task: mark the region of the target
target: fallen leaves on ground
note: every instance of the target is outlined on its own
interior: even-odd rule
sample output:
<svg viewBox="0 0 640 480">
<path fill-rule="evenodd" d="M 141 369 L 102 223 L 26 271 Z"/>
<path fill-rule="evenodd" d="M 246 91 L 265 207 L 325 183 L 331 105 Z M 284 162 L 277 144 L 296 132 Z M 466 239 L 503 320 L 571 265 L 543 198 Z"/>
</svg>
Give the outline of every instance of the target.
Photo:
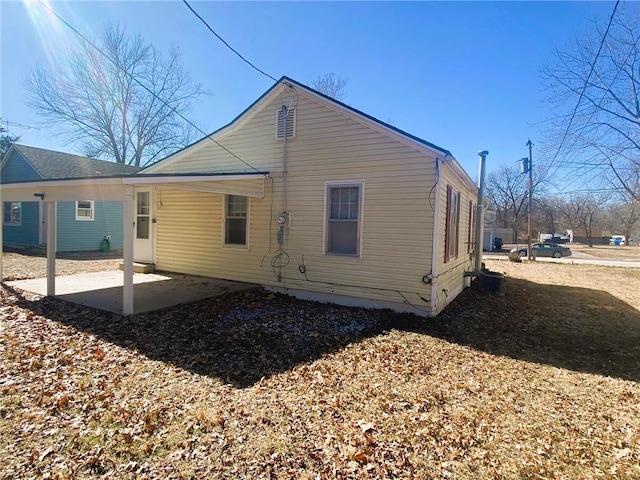
<svg viewBox="0 0 640 480">
<path fill-rule="evenodd" d="M 0 362 L 0 478 L 474 478 L 640 478 L 640 305 L 626 294 L 612 295 L 597 288 L 585 272 L 613 277 L 601 282 L 627 282 L 628 288 L 640 291 L 640 280 L 619 269 L 571 267 L 574 275 L 568 286 L 550 285 L 547 279 L 567 274 L 567 265 L 513 266 L 506 262 L 490 266 L 508 269 L 503 295 L 488 295 L 469 289 L 437 319 L 427 320 L 411 316 L 304 302 L 259 291 L 238 293 L 149 314 L 123 317 L 2 288 Z"/>
</svg>

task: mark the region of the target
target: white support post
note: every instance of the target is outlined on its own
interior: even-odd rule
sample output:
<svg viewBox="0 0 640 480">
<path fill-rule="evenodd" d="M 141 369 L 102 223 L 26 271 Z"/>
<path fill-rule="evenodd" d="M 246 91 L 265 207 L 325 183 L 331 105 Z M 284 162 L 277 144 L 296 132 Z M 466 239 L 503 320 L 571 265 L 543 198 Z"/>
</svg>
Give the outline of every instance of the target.
<svg viewBox="0 0 640 480">
<path fill-rule="evenodd" d="M 133 305 L 133 257 L 134 235 L 134 220 L 133 216 L 134 202 L 134 193 L 133 186 L 126 186 L 125 195 L 125 200 L 123 204 L 123 273 L 124 280 L 123 285 L 123 315 L 133 314 L 134 310 Z"/>
<path fill-rule="evenodd" d="M 56 201 L 47 201 L 46 206 L 48 219 L 47 222 L 47 230 L 46 234 L 47 238 L 47 296 L 55 296 L 55 272 L 56 250 Z"/>
</svg>

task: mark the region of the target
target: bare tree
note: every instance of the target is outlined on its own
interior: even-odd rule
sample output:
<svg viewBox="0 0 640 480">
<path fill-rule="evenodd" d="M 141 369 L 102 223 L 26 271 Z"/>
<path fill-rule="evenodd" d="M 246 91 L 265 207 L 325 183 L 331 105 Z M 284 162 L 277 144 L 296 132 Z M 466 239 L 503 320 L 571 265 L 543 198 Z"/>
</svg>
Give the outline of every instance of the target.
<svg viewBox="0 0 640 480">
<path fill-rule="evenodd" d="M 194 83 L 181 64 L 179 51 L 173 47 L 166 57 L 152 45 L 145 42 L 140 35 L 131 35 L 120 25 L 108 25 L 97 39 L 82 41 L 67 53 L 65 61 L 52 72 L 37 66 L 27 78 L 28 103 L 43 118 L 43 123 L 68 139 L 71 144 L 78 145 L 89 156 L 115 160 L 119 163 L 142 166 L 185 146 L 193 140 L 196 132 L 182 117 L 189 112 L 193 101 L 205 93 L 199 85 Z M 88 41 L 96 45 L 104 54 L 96 50 Z"/>
<path fill-rule="evenodd" d="M 514 233 L 514 238 L 510 241 L 516 241 L 521 227 L 523 227 L 527 212 L 528 185 L 525 176 L 520 173 L 519 168 L 502 165 L 498 170 L 490 172 L 487 177 L 486 190 L 487 188 L 487 197 L 491 203 L 491 208 L 495 209 L 497 224 L 504 228 L 512 228 Z"/>
<path fill-rule="evenodd" d="M 312 87 L 316 90 L 338 101 L 343 101 L 347 95 L 346 87 L 348 82 L 349 81 L 332 73 L 328 73 L 318 77 L 312 82 Z"/>
<path fill-rule="evenodd" d="M 640 7 L 630 2 L 619 6 L 609 24 L 594 23 L 593 30 L 582 39 L 577 39 L 568 49 L 556 51 L 552 62 L 543 69 L 543 78 L 550 92 L 548 101 L 556 108 L 549 123 L 549 151 L 555 151 L 554 159 L 563 159 L 556 164 L 569 168 L 572 178 L 577 176 L 587 182 L 606 173 L 612 184 L 612 190 L 622 190 L 635 199 L 640 201 L 640 193 L 633 179 L 640 173 L 640 68 Z"/>
<path fill-rule="evenodd" d="M 559 207 L 560 200 L 556 197 L 548 197 L 536 197 L 534 200 L 536 204 L 538 213 L 538 218 L 535 219 L 542 232 L 553 234 L 558 233 L 558 229 L 561 224 L 561 213 Z"/>
<path fill-rule="evenodd" d="M 490 202 L 490 207 L 496 211 L 496 221 L 501 227 L 512 228 L 514 233 L 513 241 L 517 241 L 520 230 L 525 229 L 526 220 L 528 213 L 528 176 L 521 173 L 519 167 L 502 165 L 496 170 L 491 172 L 487 175 L 486 188 L 486 196 Z M 545 183 L 546 170 L 534 169 L 533 174 L 533 198 L 537 199 L 536 194 L 540 194 Z"/>
<path fill-rule="evenodd" d="M 587 238 L 588 246 L 593 248 L 593 229 L 597 227 L 599 218 L 597 216 L 603 212 L 603 206 L 611 199 L 610 195 L 602 193 L 598 194 L 590 193 L 578 193 L 570 196 L 558 205 L 567 223 L 574 229 L 579 228 L 583 229 Z"/>
<path fill-rule="evenodd" d="M 629 245 L 629 240 L 634 234 L 640 230 L 640 202 L 630 195 L 624 195 L 618 202 L 611 204 L 607 210 L 609 215 L 612 229 L 616 231 L 611 233 L 620 233 L 624 235 L 627 240 L 626 245 Z M 636 188 L 640 188 L 640 181 L 639 184 Z"/>
</svg>

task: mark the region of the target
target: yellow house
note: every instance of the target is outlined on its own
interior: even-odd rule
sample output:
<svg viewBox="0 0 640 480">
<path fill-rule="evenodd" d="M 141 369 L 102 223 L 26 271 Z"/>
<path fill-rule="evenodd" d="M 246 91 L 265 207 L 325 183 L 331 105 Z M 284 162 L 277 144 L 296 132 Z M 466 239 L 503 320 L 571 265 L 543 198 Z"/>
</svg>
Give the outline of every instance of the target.
<svg viewBox="0 0 640 480">
<path fill-rule="evenodd" d="M 429 316 L 437 314 L 466 287 L 464 273 L 473 269 L 474 227 L 477 188 L 450 152 L 395 128 L 309 88 L 285 76 L 233 121 L 209 136 L 141 171 L 140 176 L 170 176 L 195 174 L 228 175 L 234 188 L 212 191 L 194 186 L 149 185 L 137 189 L 138 202 L 142 197 L 144 243 L 136 239 L 135 260 L 154 263 L 158 269 L 256 283 L 269 289 L 303 298 L 359 306 L 386 308 Z"/>
<path fill-rule="evenodd" d="M 152 263 L 160 270 L 248 282 L 298 297 L 349 305 L 392 309 L 427 316 L 436 315 L 470 283 L 465 273 L 474 271 L 476 186 L 449 151 L 420 139 L 284 77 L 232 122 L 188 147 L 136 173 L 3 184 L 1 199 L 6 202 L 40 201 L 54 221 L 57 202 L 79 200 L 121 201 L 123 206 L 123 314 L 133 313 L 133 261 Z M 47 295 L 55 295 L 55 221 L 47 224 Z"/>
</svg>

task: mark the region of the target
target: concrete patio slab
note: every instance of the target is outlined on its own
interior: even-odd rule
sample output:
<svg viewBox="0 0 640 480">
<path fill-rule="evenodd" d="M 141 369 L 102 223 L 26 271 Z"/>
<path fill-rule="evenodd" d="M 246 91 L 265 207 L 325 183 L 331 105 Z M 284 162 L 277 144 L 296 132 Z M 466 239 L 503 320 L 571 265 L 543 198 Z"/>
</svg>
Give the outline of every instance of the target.
<svg viewBox="0 0 640 480">
<path fill-rule="evenodd" d="M 173 273 L 154 273 L 152 274 L 134 274 L 133 278 L 134 314 L 151 311 L 217 296 L 231 292 L 253 288 L 256 285 L 206 277 Z M 98 309 L 122 314 L 123 286 L 123 271 L 114 271 L 96 272 L 56 277 L 56 298 Z M 6 282 L 9 286 L 43 295 L 47 292 L 47 278 L 39 278 Z"/>
</svg>

